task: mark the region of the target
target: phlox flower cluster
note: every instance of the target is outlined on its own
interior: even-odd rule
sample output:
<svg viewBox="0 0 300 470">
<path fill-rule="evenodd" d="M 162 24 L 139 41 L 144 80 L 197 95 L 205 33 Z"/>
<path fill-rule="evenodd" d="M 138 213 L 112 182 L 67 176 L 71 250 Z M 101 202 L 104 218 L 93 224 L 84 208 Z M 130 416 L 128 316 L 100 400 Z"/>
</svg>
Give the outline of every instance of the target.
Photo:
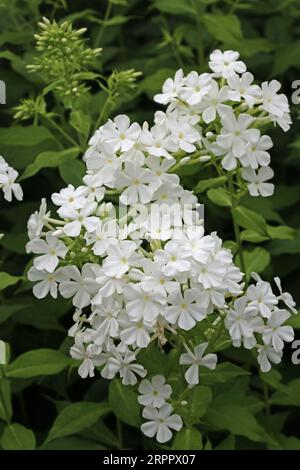
<svg viewBox="0 0 300 470">
<path fill-rule="evenodd" d="M 238 52 L 215 50 L 210 56 L 209 67 L 213 72 L 200 74 L 194 71 L 185 76 L 181 69 L 177 71 L 174 78 L 168 78 L 165 82 L 161 93 L 154 97 L 155 101 L 168 106 L 165 113 L 158 111 L 155 116 L 156 127 L 160 123 L 160 132 L 164 142 L 177 142 L 177 148 L 191 154 L 191 158 L 210 159 L 215 163 L 220 163 L 223 170 L 227 171 L 238 170 L 248 189 L 251 196 L 269 196 L 273 194 L 274 185 L 268 181 L 273 177 L 273 171 L 270 167 L 270 156 L 269 151 L 273 145 L 271 138 L 267 135 L 261 133 L 260 128 L 271 122 L 279 125 L 285 132 L 289 129 L 291 122 L 287 97 L 279 91 L 281 86 L 278 81 L 264 82 L 260 86 L 254 83 L 254 76 L 246 69 L 246 65 L 240 60 Z"/>
<path fill-rule="evenodd" d="M 297 315 L 296 305 L 293 299 L 289 293 L 282 292 L 281 283 L 277 276 L 274 280 L 279 293 L 275 295 L 269 282 L 264 281 L 256 274 L 252 274 L 256 283 L 249 286 L 244 295 L 236 299 L 233 306 L 226 315 L 225 322 L 225 326 L 228 330 L 234 347 L 238 347 L 242 346 L 247 349 L 251 349 L 256 348 L 258 354 L 257 359 L 261 369 L 264 373 L 270 371 L 272 363 L 277 364 L 281 362 L 283 353 L 284 343 L 293 341 L 294 337 L 294 332 L 292 327 L 284 324 L 291 316 L 291 312 Z"/>
<path fill-rule="evenodd" d="M 33 293 L 38 298 L 61 296 L 72 301 L 74 307 L 73 322 L 68 333 L 74 342 L 70 350 L 71 357 L 79 361 L 79 373 L 82 378 L 93 377 L 97 368 L 104 379 L 120 377 L 124 385 L 139 385 L 139 402 L 144 406 L 142 431 L 162 443 L 170 439 L 173 431 L 181 429 L 182 421 L 170 402 L 171 388 L 160 375 L 145 379 L 147 371 L 139 361 L 139 352 L 153 344 L 168 351 L 175 337 L 182 353 L 178 365 L 182 365 L 188 387 L 195 385 L 201 380 L 201 367 L 215 369 L 218 357 L 210 351 L 210 344 L 204 339 L 191 347 L 186 344 L 191 330 L 203 322 L 210 326 L 209 316 L 216 317 L 223 323 L 235 347 L 256 348 L 261 369 L 268 371 L 271 362 L 280 362 L 283 342 L 292 340 L 292 329 L 284 324 L 290 314 L 278 306 L 280 301 L 295 309 L 290 295 L 282 292 L 278 278 L 279 295 L 273 294 L 269 284 L 256 277 L 256 282 L 245 289 L 242 272 L 233 262 L 233 256 L 216 233 L 206 234 L 197 199 L 193 193 L 183 188 L 175 172 L 177 167 L 192 159 L 215 159 L 224 172 L 240 167 L 251 194 L 271 194 L 271 186 L 264 178 L 269 169 L 271 138 L 260 134 L 256 124 L 266 117 L 286 129 L 289 124 L 288 106 L 285 97 L 278 93 L 277 81 L 254 86 L 252 76 L 238 57 L 238 53 L 214 51 L 209 64 L 213 73 L 199 75 L 193 71 L 185 77 L 181 69 L 163 85 L 163 92 L 155 97 L 157 102 L 168 105 L 166 112 L 156 111 L 153 126 L 131 122 L 128 116 L 120 115 L 102 125 L 91 138 L 89 147 L 84 156 L 87 169 L 82 185 L 76 188 L 69 185 L 51 196 L 57 213 L 53 219 L 44 199 L 39 209 L 29 217 L 27 252 L 35 255 L 27 277 L 34 282 Z M 116 196 L 120 205 L 116 208 L 111 202 Z"/>
</svg>

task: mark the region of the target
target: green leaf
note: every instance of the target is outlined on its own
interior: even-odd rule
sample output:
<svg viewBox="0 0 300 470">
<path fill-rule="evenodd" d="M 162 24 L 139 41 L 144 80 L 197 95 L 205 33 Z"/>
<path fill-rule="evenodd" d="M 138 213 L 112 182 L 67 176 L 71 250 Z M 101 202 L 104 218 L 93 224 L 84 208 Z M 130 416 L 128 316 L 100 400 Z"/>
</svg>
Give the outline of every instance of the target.
<svg viewBox="0 0 300 470">
<path fill-rule="evenodd" d="M 236 439 L 235 436 L 230 434 L 230 435 L 223 440 L 215 449 L 216 450 L 235 450 L 235 443 Z"/>
<path fill-rule="evenodd" d="M 290 68 L 295 66 L 296 64 L 300 65 L 299 57 L 300 53 L 300 40 L 296 41 L 293 41 L 293 43 L 287 44 L 282 44 L 280 48 L 279 46 L 276 51 L 274 65 L 272 72 L 272 76 L 275 76 L 284 72 Z"/>
<path fill-rule="evenodd" d="M 244 257 L 246 272 L 249 276 L 252 272 L 260 273 L 263 272 L 270 263 L 271 259 L 269 252 L 263 248 L 258 247 L 250 251 L 245 249 L 243 253 Z M 236 262 L 240 268 L 241 266 L 239 258 L 239 255 L 236 255 Z"/>
<path fill-rule="evenodd" d="M 175 15 L 185 15 L 194 16 L 196 13 L 195 9 L 194 9 L 192 4 L 189 0 L 185 0 L 184 2 L 181 0 L 155 0 L 154 3 L 154 7 L 158 9 L 160 11 L 164 13 L 174 14 Z"/>
<path fill-rule="evenodd" d="M 231 201 L 230 194 L 225 189 L 221 188 L 217 188 L 215 189 L 213 188 L 208 190 L 207 195 L 210 200 L 215 204 L 218 206 L 225 207 L 231 207 Z"/>
<path fill-rule="evenodd" d="M 60 324 L 56 315 L 51 311 L 46 308 L 43 312 L 41 305 L 38 314 L 33 304 L 29 306 L 25 305 L 22 310 L 21 310 L 15 314 L 14 319 L 18 324 L 23 325 L 29 325 L 42 330 L 49 331 L 53 330 L 56 331 L 65 332 L 64 327 Z"/>
<path fill-rule="evenodd" d="M 201 384 L 206 384 L 223 383 L 233 379 L 239 376 L 246 376 L 251 374 L 242 368 L 228 362 L 224 363 L 218 364 L 215 370 L 211 370 L 205 369 L 201 370 L 199 375 Z"/>
<path fill-rule="evenodd" d="M 161 374 L 165 374 L 166 376 L 171 372 L 173 364 L 177 367 L 179 358 L 176 354 L 175 362 L 173 359 L 173 355 L 177 352 L 173 350 L 167 355 L 152 343 L 146 348 L 141 350 L 139 354 L 139 363 L 143 365 L 150 375 Z"/>
<path fill-rule="evenodd" d="M 210 14 L 205 14 L 201 17 L 208 31 L 212 36 L 214 38 L 223 43 L 229 43 L 234 44 L 240 41 L 243 37 L 239 20 L 237 16 L 232 14 L 217 14 L 214 13 Z"/>
<path fill-rule="evenodd" d="M 282 185 L 277 185 L 274 193 L 272 197 L 272 205 L 275 210 L 281 210 L 294 205 L 300 200 L 300 189 L 299 185 L 295 185 L 291 184 L 287 185 L 280 184 Z M 300 138 L 298 144 L 300 149 Z"/>
<path fill-rule="evenodd" d="M 70 162 L 75 159 L 79 155 L 80 149 L 75 147 L 69 149 L 61 151 L 55 151 L 43 152 L 37 156 L 34 162 L 27 167 L 19 179 L 19 180 L 23 180 L 27 178 L 31 177 L 37 173 L 44 168 L 51 168 L 60 166 L 64 163 L 68 163 L 70 166 Z"/>
<path fill-rule="evenodd" d="M 0 365 L 6 365 L 9 363 L 10 359 L 10 345 L 2 340 L 0 340 Z"/>
<path fill-rule="evenodd" d="M 46 440 L 47 443 L 56 439 L 75 434 L 89 427 L 97 421 L 103 416 L 110 412 L 110 406 L 106 403 L 78 402 L 80 403 L 74 403 L 64 408 L 55 420 L 49 432 L 49 434 Z"/>
<path fill-rule="evenodd" d="M 275 47 L 270 41 L 265 38 L 258 37 L 254 38 L 244 38 L 242 31 L 240 21 L 238 16 L 233 14 L 224 14 L 211 13 L 203 15 L 202 18 L 207 29 L 212 36 L 223 44 L 225 44 L 229 47 L 236 48 L 242 55 L 250 56 L 260 52 L 269 52 Z"/>
<path fill-rule="evenodd" d="M 58 373 L 65 369 L 71 362 L 71 359 L 58 351 L 50 349 L 37 349 L 22 354 L 7 367 L 6 373 L 7 377 L 18 378 L 27 378 L 42 375 L 53 375 Z"/>
<path fill-rule="evenodd" d="M 172 450 L 201 450 L 203 447 L 202 440 L 202 436 L 200 432 L 195 428 L 191 427 L 192 428 L 183 427 L 175 436 L 174 442 L 172 446 Z"/>
<path fill-rule="evenodd" d="M 224 176 L 218 176 L 220 177 L 206 179 L 199 182 L 193 190 L 194 193 L 200 193 L 204 192 L 208 189 L 214 188 L 220 186 L 222 186 L 227 180 L 228 179 Z"/>
<path fill-rule="evenodd" d="M 263 217 L 266 221 L 270 221 L 278 223 L 283 225 L 284 222 L 278 213 L 274 209 L 272 205 L 272 198 L 261 198 L 251 197 L 250 195 L 246 195 L 241 198 L 242 203 L 241 205 L 249 210 L 251 210 L 255 213 Z"/>
<path fill-rule="evenodd" d="M 8 287 L 16 284 L 21 278 L 22 277 L 10 275 L 9 273 L 4 272 L 0 272 L 0 291 L 3 290 Z"/>
<path fill-rule="evenodd" d="M 202 385 L 200 385 L 193 388 L 191 396 L 189 409 L 190 413 L 198 419 L 204 416 L 210 403 L 212 399 L 212 393 L 209 387 Z"/>
<path fill-rule="evenodd" d="M 281 381 L 282 380 L 282 376 L 279 371 L 278 371 L 275 369 L 271 369 L 269 372 L 265 373 L 260 373 L 260 376 L 261 380 L 269 385 L 273 388 L 276 389 L 280 389 L 283 385 Z"/>
<path fill-rule="evenodd" d="M 251 440 L 257 442 L 265 442 L 269 440 L 267 435 L 263 428 L 258 423 L 252 413 L 246 407 L 234 403 L 234 393 L 232 399 L 232 403 L 228 403 L 228 401 L 223 401 L 222 395 L 217 397 L 212 403 L 205 417 L 206 420 L 217 429 L 222 430 L 227 430 L 232 434 L 246 437 Z"/>
<path fill-rule="evenodd" d="M 245 229 L 249 229 L 263 236 L 267 236 L 268 238 L 267 225 L 265 219 L 259 214 L 253 211 L 242 206 L 237 207 L 232 209 L 233 216 L 238 224 Z"/>
<path fill-rule="evenodd" d="M 128 386 L 122 385 L 121 380 L 114 380 L 110 382 L 109 389 L 109 403 L 115 415 L 123 422 L 135 427 L 139 427 L 141 423 L 140 406 L 137 400 L 137 396 L 133 389 Z"/>
<path fill-rule="evenodd" d="M 204 446 L 204 450 L 212 450 L 212 446 L 211 442 L 209 438 L 208 437 Z"/>
<path fill-rule="evenodd" d="M 76 110 L 71 113 L 70 121 L 70 125 L 80 134 L 86 139 L 88 138 L 90 132 L 91 126 L 91 120 L 90 116 L 79 110 Z"/>
<path fill-rule="evenodd" d="M 5 128 L 0 128 L 0 140 L 2 145 L 25 146 L 33 146 L 50 139 L 51 140 L 55 138 L 53 136 L 47 128 L 40 126 L 12 126 Z"/>
<path fill-rule="evenodd" d="M 67 437 L 55 440 L 43 445 L 42 450 L 69 450 L 67 451 L 74 450 L 74 451 L 81 450 L 86 450 L 84 451 L 93 450 L 103 450 L 108 449 L 95 441 L 75 436 L 73 437 Z"/>
<path fill-rule="evenodd" d="M 292 316 L 287 320 L 286 324 L 291 326 L 295 329 L 300 329 L 300 313 L 298 310 L 298 314 Z"/>
<path fill-rule="evenodd" d="M 82 437 L 96 441 L 110 448 L 117 448 L 119 444 L 118 438 L 102 421 L 98 421 L 90 427 L 85 430 L 81 433 Z"/>
<path fill-rule="evenodd" d="M 237 252 L 238 248 L 236 241 L 230 240 L 225 240 L 223 244 L 224 248 L 229 249 L 234 255 Z"/>
<path fill-rule="evenodd" d="M 175 69 L 167 68 L 159 68 L 161 69 L 157 70 L 152 74 L 147 75 L 141 82 L 140 85 L 140 89 L 145 92 L 146 92 L 149 98 L 152 99 L 153 95 L 160 92 L 163 84 L 167 78 L 174 75 L 175 71 Z"/>
<path fill-rule="evenodd" d="M 267 231 L 271 239 L 285 239 L 292 240 L 294 239 L 296 235 L 296 231 L 292 228 L 287 226 L 278 226 L 274 227 L 269 225 L 267 227 Z"/>
<path fill-rule="evenodd" d="M 0 244 L 9 250 L 15 252 L 19 254 L 25 254 L 26 252 L 25 246 L 28 240 L 28 236 L 27 232 L 22 232 L 20 233 L 13 233 L 5 234 L 3 238 L 0 240 Z"/>
<path fill-rule="evenodd" d="M 294 379 L 287 384 L 283 387 L 276 391 L 271 397 L 271 403 L 273 404 L 287 406 L 289 405 L 294 406 L 300 406 L 300 379 Z"/>
<path fill-rule="evenodd" d="M 243 56 L 251 56 L 260 52 L 268 52 L 272 51 L 275 47 L 275 45 L 273 44 L 268 40 L 262 37 L 259 37 L 255 38 L 245 38 L 240 42 L 239 51 Z"/>
<path fill-rule="evenodd" d="M 3 323 L 16 313 L 24 308 L 24 305 L 14 304 L 10 305 L 2 305 L 0 308 L 0 323 Z"/>
<path fill-rule="evenodd" d="M 111 18 L 107 20 L 102 22 L 104 24 L 107 26 L 115 26 L 119 25 L 124 24 L 129 21 L 132 17 L 125 16 L 121 15 L 116 15 Z"/>
<path fill-rule="evenodd" d="M 16 424 L 7 425 L 4 430 L 1 440 L 1 445 L 4 450 L 35 450 L 36 442 L 34 434 L 31 430 L 19 424 L 15 423 Z"/>
<path fill-rule="evenodd" d="M 74 79 L 81 80 L 94 80 L 97 78 L 102 77 L 98 74 L 93 72 L 86 71 L 88 72 L 81 72 L 74 74 Z"/>
<path fill-rule="evenodd" d="M 246 229 L 241 232 L 241 238 L 243 241 L 247 241 L 253 243 L 260 243 L 269 239 L 269 237 L 260 234 L 255 231 L 250 229 Z"/>
<path fill-rule="evenodd" d="M 300 253 L 300 234 L 298 231 L 296 239 L 290 240 L 275 240 L 271 242 L 268 244 L 268 248 L 271 253 L 272 254 L 276 256 L 284 254 L 296 254 Z"/>
<path fill-rule="evenodd" d="M 279 435 L 281 436 L 276 436 L 282 450 L 300 450 L 300 439 L 294 436 L 289 436 Z"/>
<path fill-rule="evenodd" d="M 67 162 L 60 165 L 59 168 L 59 172 L 61 177 L 67 185 L 68 184 L 72 184 L 76 187 L 80 185 L 82 185 L 82 178 L 85 176 L 86 172 L 86 167 L 82 161 L 80 160 L 74 160 L 71 165 Z"/>
<path fill-rule="evenodd" d="M 12 419 L 12 415 L 11 390 L 10 383 L 6 378 L 1 378 L 0 383 L 0 419 L 5 420 L 3 421 L 8 422 Z"/>
<path fill-rule="evenodd" d="M 22 30 L 23 31 L 6 31 L 1 33 L 0 36 L 0 46 L 2 46 L 7 43 L 20 45 L 20 44 L 24 45 L 25 42 L 30 41 L 31 41 L 32 37 L 32 35 L 30 31 L 26 31 Z"/>
</svg>

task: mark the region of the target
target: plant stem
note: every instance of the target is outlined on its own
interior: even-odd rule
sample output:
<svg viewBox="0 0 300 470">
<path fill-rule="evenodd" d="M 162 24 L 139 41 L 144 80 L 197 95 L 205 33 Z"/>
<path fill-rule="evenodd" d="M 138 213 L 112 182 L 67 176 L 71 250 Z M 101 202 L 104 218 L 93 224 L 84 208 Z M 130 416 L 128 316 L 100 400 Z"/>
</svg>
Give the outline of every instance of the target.
<svg viewBox="0 0 300 470">
<path fill-rule="evenodd" d="M 247 275 L 245 262 L 244 257 L 242 242 L 240 234 L 240 229 L 235 217 L 234 210 L 237 205 L 237 202 L 234 188 L 232 175 L 233 174 L 229 173 L 228 178 L 228 183 L 232 206 L 231 209 L 231 213 L 233 224 L 235 236 L 235 239 L 238 247 L 238 251 L 241 269 L 245 276 L 246 282 L 247 280 Z"/>
<path fill-rule="evenodd" d="M 170 31 L 169 25 L 167 19 L 163 16 L 162 15 L 162 19 L 168 34 L 170 39 L 170 46 L 175 59 L 176 60 L 179 67 L 181 68 L 185 67 L 184 66 L 180 53 L 177 48 L 176 44 L 174 44 L 174 39 L 171 32 Z"/>
<path fill-rule="evenodd" d="M 105 113 L 110 103 L 111 96 L 109 92 L 108 95 L 105 101 L 100 114 L 97 120 L 94 130 L 94 132 L 96 131 L 102 122 L 105 115 Z"/>
<path fill-rule="evenodd" d="M 4 395 L 1 388 L 0 389 L 0 398 L 1 400 L 4 413 L 5 416 L 4 417 L 5 420 L 8 425 L 11 425 L 11 421 L 10 419 L 8 410 L 6 408 L 6 403 Z M 0 364 L 0 380 L 4 378 L 5 378 L 4 369 Z"/>
<path fill-rule="evenodd" d="M 51 118 L 45 115 L 43 117 L 62 135 L 64 136 L 66 140 L 67 140 L 73 145 L 77 147 L 78 147 L 79 144 L 70 136 L 65 132 L 63 128 L 62 128 Z"/>
<path fill-rule="evenodd" d="M 103 22 L 95 41 L 95 47 L 96 47 L 100 44 L 106 28 L 106 23 L 108 20 L 110 16 L 112 9 L 112 4 L 110 0 L 108 0 L 108 4 L 104 15 Z"/>
<path fill-rule="evenodd" d="M 198 65 L 202 68 L 203 68 L 205 60 L 203 44 L 203 27 L 201 23 L 200 19 L 203 13 L 203 8 L 201 8 L 197 1 L 193 0 L 193 5 L 195 9 L 196 13 L 196 19 L 197 39 L 197 49 Z"/>
<path fill-rule="evenodd" d="M 123 438 L 122 429 L 122 425 L 121 421 L 117 418 L 116 419 L 117 433 L 119 445 L 119 449 L 122 450 L 123 448 Z"/>
<path fill-rule="evenodd" d="M 263 383 L 263 390 L 265 405 L 266 426 L 267 431 L 270 432 L 271 428 L 270 426 L 271 424 L 270 420 L 271 416 L 270 410 L 269 393 L 268 385 L 264 382 Z"/>
</svg>

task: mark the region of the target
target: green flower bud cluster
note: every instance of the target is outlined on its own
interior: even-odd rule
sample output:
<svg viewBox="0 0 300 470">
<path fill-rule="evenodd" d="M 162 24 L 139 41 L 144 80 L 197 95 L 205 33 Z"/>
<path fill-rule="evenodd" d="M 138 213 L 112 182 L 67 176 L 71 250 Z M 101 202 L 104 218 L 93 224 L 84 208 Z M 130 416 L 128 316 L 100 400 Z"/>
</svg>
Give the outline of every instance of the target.
<svg viewBox="0 0 300 470">
<path fill-rule="evenodd" d="M 143 73 L 134 69 L 129 69 L 125 70 L 117 71 L 119 70 L 114 70 L 107 80 L 107 86 L 111 101 L 113 102 L 119 98 L 119 96 L 126 96 L 136 88 L 136 81 Z"/>
<path fill-rule="evenodd" d="M 67 237 L 62 238 L 67 247 L 68 245 L 68 252 L 65 258 L 60 265 L 64 266 L 70 264 L 72 264 L 80 268 L 86 263 L 94 263 L 101 264 L 101 257 L 94 254 L 91 247 L 87 246 L 85 241 L 82 235 L 73 240 Z"/>
<path fill-rule="evenodd" d="M 46 104 L 42 96 L 38 96 L 36 99 L 32 98 L 28 98 L 22 99 L 20 105 L 14 108 L 15 113 L 13 117 L 14 119 L 23 120 L 31 119 L 37 116 L 46 114 Z"/>
<path fill-rule="evenodd" d="M 84 82 L 87 78 L 86 74 L 91 68 L 95 62 L 96 57 L 100 54 L 101 49 L 92 49 L 87 47 L 85 41 L 82 36 L 85 32 L 86 28 L 76 30 L 69 21 L 65 21 L 59 25 L 55 20 L 51 22 L 46 18 L 43 18 L 43 21 L 39 23 L 41 29 L 40 33 L 35 35 L 36 41 L 36 49 L 38 53 L 34 60 L 34 64 L 28 65 L 28 69 L 32 72 L 39 73 L 47 84 L 46 91 L 54 91 L 62 100 L 68 108 L 74 99 L 79 97 L 89 89 Z"/>
</svg>

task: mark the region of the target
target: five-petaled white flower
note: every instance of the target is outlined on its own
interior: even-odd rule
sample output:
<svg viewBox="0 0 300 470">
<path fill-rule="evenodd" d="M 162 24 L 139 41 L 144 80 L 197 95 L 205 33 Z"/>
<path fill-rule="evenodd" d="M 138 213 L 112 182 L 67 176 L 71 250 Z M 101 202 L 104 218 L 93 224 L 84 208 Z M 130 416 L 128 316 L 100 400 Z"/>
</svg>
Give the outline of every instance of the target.
<svg viewBox="0 0 300 470">
<path fill-rule="evenodd" d="M 121 277 L 128 271 L 131 266 L 139 266 L 141 260 L 141 256 L 137 252 L 137 245 L 133 241 L 125 240 L 114 244 L 110 244 L 106 250 L 108 255 L 103 264 L 103 271 L 105 275 L 110 276 Z"/>
<path fill-rule="evenodd" d="M 195 326 L 197 322 L 203 320 L 206 316 L 206 311 L 205 307 L 203 308 L 201 301 L 201 295 L 197 289 L 189 289 L 184 291 L 182 294 L 179 288 L 178 290 L 171 293 L 168 298 L 168 304 L 171 304 L 166 307 L 165 314 L 166 320 L 172 324 L 178 324 L 178 326 L 184 330 L 189 330 Z"/>
<path fill-rule="evenodd" d="M 109 153 L 119 151 L 124 152 L 130 150 L 138 139 L 141 131 L 141 129 L 138 123 L 129 124 L 131 123 L 127 115 L 119 115 L 114 118 L 114 121 L 109 120 L 107 124 L 102 127 L 102 131 L 103 141 L 107 144 L 104 148 L 110 151 Z"/>
<path fill-rule="evenodd" d="M 249 183 L 247 184 L 249 191 L 250 195 L 255 197 L 259 196 L 266 197 L 271 196 L 274 192 L 275 187 L 273 183 L 269 183 L 268 181 L 273 178 L 274 174 L 273 170 L 269 167 L 261 167 L 257 172 L 251 168 L 243 168 L 242 173 L 243 179 Z"/>
<path fill-rule="evenodd" d="M 61 295 L 65 298 L 69 298 L 73 297 L 73 305 L 79 308 L 83 308 L 90 304 L 91 298 L 95 295 L 99 288 L 99 286 L 96 280 L 96 275 L 93 269 L 93 264 L 87 263 L 83 265 L 81 272 L 79 270 L 76 266 L 69 265 L 62 268 L 62 272 L 66 279 L 60 284 L 59 288 Z"/>
<path fill-rule="evenodd" d="M 152 407 L 145 407 L 142 414 L 144 418 L 148 420 L 148 422 L 142 424 L 141 429 L 144 434 L 149 437 L 153 437 L 156 436 L 156 440 L 160 443 L 164 443 L 168 441 L 172 438 L 172 434 L 171 429 L 178 431 L 182 428 L 183 424 L 181 417 L 177 414 L 172 414 L 173 410 L 172 406 L 168 404 L 164 404 L 161 408 L 157 409 Z"/>
<path fill-rule="evenodd" d="M 286 310 L 282 309 L 278 309 L 273 312 L 271 316 L 268 320 L 267 324 L 264 329 L 262 335 L 264 343 L 272 346 L 276 353 L 282 350 L 284 346 L 284 342 L 289 342 L 293 341 L 294 337 L 294 332 L 292 326 L 283 325 L 290 317 L 290 313 Z"/>
<path fill-rule="evenodd" d="M 144 406 L 148 406 L 156 408 L 160 408 L 165 404 L 166 400 L 170 398 L 172 391 L 170 384 L 166 384 L 166 380 L 164 376 L 160 375 L 156 375 L 152 377 L 151 381 L 146 379 L 141 382 L 138 389 L 139 393 L 138 402 Z"/>
<path fill-rule="evenodd" d="M 185 374 L 185 378 L 187 382 L 191 385 L 195 385 L 199 383 L 199 366 L 202 366 L 212 370 L 215 369 L 217 362 L 217 354 L 208 354 L 204 356 L 204 353 L 209 343 L 205 342 L 195 347 L 193 353 L 190 349 L 186 348 L 188 352 L 184 353 L 180 356 L 180 365 L 190 365 Z"/>
<path fill-rule="evenodd" d="M 243 62 L 239 60 L 239 53 L 235 51 L 229 50 L 222 53 L 218 48 L 210 54 L 209 66 L 217 76 L 221 76 L 227 79 L 237 73 L 241 74 L 246 71 L 246 66 Z"/>
<path fill-rule="evenodd" d="M 29 254 L 31 252 L 40 255 L 34 259 L 34 267 L 38 270 L 45 270 L 51 273 L 54 271 L 59 263 L 59 258 L 64 259 L 68 251 L 68 249 L 64 243 L 56 237 L 49 231 L 46 236 L 46 240 L 40 239 L 34 239 L 28 242 L 26 246 L 26 249 Z"/>
<path fill-rule="evenodd" d="M 137 375 L 141 377 L 145 377 L 147 373 L 143 366 L 135 363 L 136 358 L 135 354 L 128 349 L 122 354 L 115 347 L 101 372 L 102 377 L 108 379 L 112 379 L 118 372 L 122 380 L 123 385 L 135 385 L 137 382 Z"/>
</svg>

